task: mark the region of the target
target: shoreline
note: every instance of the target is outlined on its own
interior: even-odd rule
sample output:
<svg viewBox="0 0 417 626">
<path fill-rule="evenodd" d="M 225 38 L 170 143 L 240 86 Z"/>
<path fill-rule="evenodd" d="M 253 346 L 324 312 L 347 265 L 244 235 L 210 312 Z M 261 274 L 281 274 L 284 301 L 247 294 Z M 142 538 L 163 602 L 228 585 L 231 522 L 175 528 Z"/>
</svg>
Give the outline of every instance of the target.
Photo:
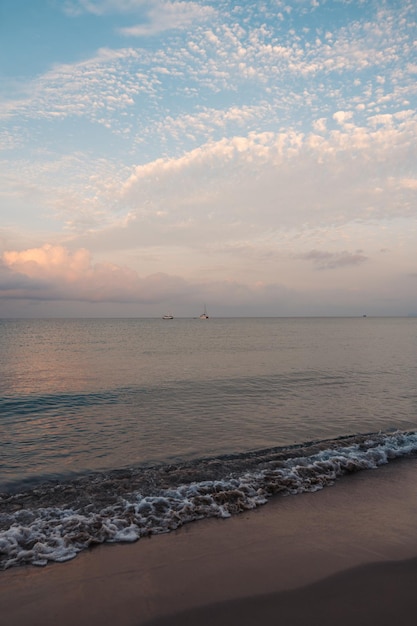
<svg viewBox="0 0 417 626">
<path fill-rule="evenodd" d="M 225 520 L 212 519 L 195 522 L 171 533 L 141 540 L 134 544 L 103 545 L 80 554 L 72 561 L 47 565 L 43 568 L 30 567 L 13 568 L 0 573 L 0 611 L 7 626 L 67 626 L 76 623 L 80 626 L 96 626 L 106 623 L 124 626 L 195 624 L 215 623 L 220 626 L 222 618 L 244 626 L 260 621 L 249 615 L 264 615 L 261 623 L 285 614 L 291 617 L 291 626 L 306 623 L 312 612 L 326 625 L 325 619 L 338 620 L 339 625 L 347 624 L 357 607 L 361 607 L 363 622 L 356 615 L 355 624 L 385 624 L 395 619 L 404 626 L 408 625 L 406 612 L 417 609 L 414 587 L 417 576 L 417 487 L 415 479 L 417 459 L 411 457 L 379 468 L 348 476 L 319 492 L 275 498 L 263 507 Z"/>
</svg>

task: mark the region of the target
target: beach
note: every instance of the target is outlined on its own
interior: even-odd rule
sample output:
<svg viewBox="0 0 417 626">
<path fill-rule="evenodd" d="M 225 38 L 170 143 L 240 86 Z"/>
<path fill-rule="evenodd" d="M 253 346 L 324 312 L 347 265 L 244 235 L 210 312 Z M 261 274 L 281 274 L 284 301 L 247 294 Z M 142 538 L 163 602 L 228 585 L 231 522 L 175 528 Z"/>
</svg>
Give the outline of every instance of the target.
<svg viewBox="0 0 417 626">
<path fill-rule="evenodd" d="M 96 625 L 116 623 L 120 626 L 207 624 L 323 624 L 391 624 L 394 620 L 403 626 L 415 624 L 417 565 L 417 485 L 415 480 L 417 460 L 410 457 L 379 468 L 347 476 L 319 492 L 274 498 L 266 505 L 225 520 L 209 519 L 191 523 L 176 531 L 125 545 L 104 545 L 82 553 L 73 560 L 40 568 L 29 566 L 9 569 L 1 573 L 0 602 L 2 621 L 9 626 Z"/>
</svg>

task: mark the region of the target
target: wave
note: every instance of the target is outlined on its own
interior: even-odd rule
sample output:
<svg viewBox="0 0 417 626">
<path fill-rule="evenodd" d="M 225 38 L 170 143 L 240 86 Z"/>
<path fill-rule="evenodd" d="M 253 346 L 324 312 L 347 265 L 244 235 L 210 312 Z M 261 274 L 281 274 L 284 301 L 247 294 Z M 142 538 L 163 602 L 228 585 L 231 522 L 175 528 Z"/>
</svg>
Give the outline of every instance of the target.
<svg viewBox="0 0 417 626">
<path fill-rule="evenodd" d="M 169 532 L 189 522 L 210 517 L 225 518 L 265 504 L 272 496 L 297 494 L 316 491 L 333 484 L 340 476 L 366 469 L 374 469 L 395 459 L 417 453 L 417 431 L 389 433 L 368 433 L 286 447 L 272 448 L 175 464 L 131 468 L 91 474 L 67 481 L 48 481 L 30 489 L 0 493 L 0 570 L 26 564 L 45 565 L 50 561 L 64 561 L 74 558 L 79 552 L 97 544 L 108 542 L 134 542 L 144 536 Z"/>
<path fill-rule="evenodd" d="M 31 395 L 15 397 L 7 396 L 0 398 L 0 410 L 3 422 L 7 417 L 15 420 L 17 415 L 18 417 L 43 415 L 50 411 L 56 412 L 63 409 L 74 409 L 105 404 L 116 404 L 119 399 L 120 391 L 106 391 L 93 393 L 87 392 L 83 394 L 59 393 L 39 395 L 31 394 Z"/>
</svg>

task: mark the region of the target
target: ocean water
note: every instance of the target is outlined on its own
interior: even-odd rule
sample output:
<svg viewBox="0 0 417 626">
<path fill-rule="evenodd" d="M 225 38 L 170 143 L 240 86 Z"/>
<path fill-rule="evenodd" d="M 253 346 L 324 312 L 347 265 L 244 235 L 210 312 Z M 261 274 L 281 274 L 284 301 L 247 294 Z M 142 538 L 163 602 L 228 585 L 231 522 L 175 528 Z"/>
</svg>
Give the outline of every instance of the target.
<svg viewBox="0 0 417 626">
<path fill-rule="evenodd" d="M 214 318 L 209 320 L 191 319 L 90 319 L 0 320 L 0 569 L 23 564 L 44 565 L 50 561 L 64 561 L 96 543 L 135 541 L 145 535 L 169 531 L 191 521 L 210 516 L 225 517 L 266 503 L 272 495 L 315 491 L 333 483 L 341 475 L 377 466 L 417 452 L 417 318 Z"/>
</svg>

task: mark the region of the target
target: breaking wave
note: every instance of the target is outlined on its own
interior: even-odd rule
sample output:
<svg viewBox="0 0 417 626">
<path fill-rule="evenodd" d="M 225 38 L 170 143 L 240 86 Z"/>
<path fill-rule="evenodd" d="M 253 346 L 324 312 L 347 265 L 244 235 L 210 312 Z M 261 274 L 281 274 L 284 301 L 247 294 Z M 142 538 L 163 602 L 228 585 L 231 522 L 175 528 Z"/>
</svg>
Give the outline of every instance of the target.
<svg viewBox="0 0 417 626">
<path fill-rule="evenodd" d="M 74 558 L 79 552 L 97 544 L 108 542 L 134 542 L 144 536 L 169 532 L 189 522 L 210 517 L 226 518 L 264 504 L 273 496 L 314 492 L 334 483 L 338 477 L 365 469 L 374 469 L 395 459 L 415 454 L 417 450 L 417 431 L 364 434 L 298 445 L 197 460 L 179 464 L 132 468 L 88 475 L 66 481 L 49 481 L 25 490 L 0 493 L 0 570 L 26 564 L 45 565 L 50 561 L 64 561 Z"/>
</svg>

